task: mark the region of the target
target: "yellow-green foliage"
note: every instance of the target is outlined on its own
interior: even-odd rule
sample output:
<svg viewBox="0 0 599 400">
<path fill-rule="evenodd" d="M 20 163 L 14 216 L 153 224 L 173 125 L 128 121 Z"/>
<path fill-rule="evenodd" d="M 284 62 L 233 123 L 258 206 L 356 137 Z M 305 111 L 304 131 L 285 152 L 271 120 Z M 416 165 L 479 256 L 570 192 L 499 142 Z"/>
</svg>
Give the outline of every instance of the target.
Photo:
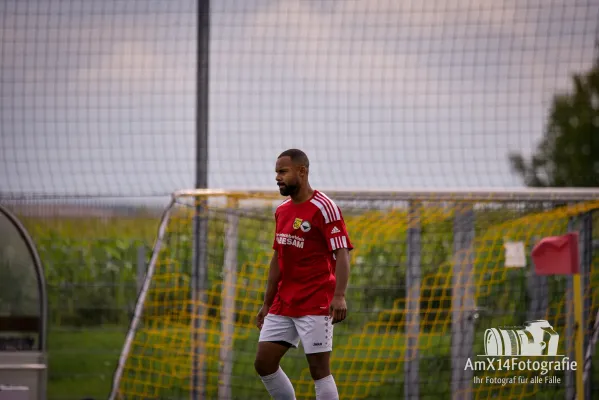
<svg viewBox="0 0 599 400">
<path fill-rule="evenodd" d="M 26 217 L 21 220 L 35 242 L 43 265 L 48 286 L 48 298 L 50 310 L 50 323 L 62 325 L 91 325 L 105 323 L 126 323 L 129 317 L 127 310 L 134 304 L 137 295 L 136 286 L 136 265 L 139 246 L 147 247 L 147 257 L 157 232 L 158 218 L 104 218 L 84 217 L 38 218 Z"/>
<path fill-rule="evenodd" d="M 20 220 L 25 226 L 36 242 L 43 242 L 51 238 L 62 238 L 66 240 L 84 241 L 105 240 L 111 238 L 117 238 L 121 240 L 130 240 L 152 242 L 155 238 L 158 226 L 159 218 L 147 217 L 137 217 L 133 218 L 119 217 L 100 218 L 96 217 L 50 217 L 46 218 L 36 217 L 24 217 Z"/>
<path fill-rule="evenodd" d="M 63 324 L 87 324 L 126 321 L 137 296 L 136 283 L 138 250 L 141 245 L 146 248 L 146 262 L 150 257 L 160 221 L 158 216 L 130 218 L 23 218 L 23 222 L 34 238 L 44 264 L 49 285 L 58 290 L 50 290 L 50 304 L 58 310 L 51 315 L 55 322 Z M 421 270 L 423 303 L 431 309 L 426 317 L 433 321 L 439 318 L 436 308 L 447 308 L 451 297 L 451 277 L 453 245 L 453 217 L 464 205 L 444 207 L 427 204 L 420 208 L 418 220 L 404 209 L 355 211 L 346 210 L 346 221 L 355 249 L 352 253 L 352 285 L 360 288 L 354 301 L 368 301 L 373 310 L 391 308 L 395 300 L 405 298 L 405 273 L 407 261 L 407 231 L 419 222 L 422 235 L 421 246 Z M 509 281 L 512 286 L 515 278 L 523 288 L 526 275 L 503 268 L 503 240 L 523 240 L 531 248 L 535 236 L 547 236 L 565 232 L 568 218 L 597 207 L 593 202 L 574 207 L 550 211 L 538 209 L 520 210 L 507 208 L 476 210 L 476 242 L 473 250 L 477 292 L 483 302 L 495 296 L 497 302 L 510 293 L 504 283 Z M 274 225 L 272 209 L 244 209 L 239 220 L 237 257 L 238 268 L 253 277 L 265 276 L 270 256 Z M 191 275 L 194 209 L 182 206 L 174 212 L 170 221 L 160 260 L 171 259 L 177 261 L 177 273 Z M 226 223 L 230 209 L 214 208 L 209 211 L 208 274 L 209 283 L 217 293 L 223 274 Z M 514 304 L 513 298 L 508 298 L 503 306 L 510 310 L 526 306 Z M 162 262 L 158 268 L 173 268 L 173 263 Z M 213 306 L 218 307 L 219 297 L 215 296 Z"/>
</svg>

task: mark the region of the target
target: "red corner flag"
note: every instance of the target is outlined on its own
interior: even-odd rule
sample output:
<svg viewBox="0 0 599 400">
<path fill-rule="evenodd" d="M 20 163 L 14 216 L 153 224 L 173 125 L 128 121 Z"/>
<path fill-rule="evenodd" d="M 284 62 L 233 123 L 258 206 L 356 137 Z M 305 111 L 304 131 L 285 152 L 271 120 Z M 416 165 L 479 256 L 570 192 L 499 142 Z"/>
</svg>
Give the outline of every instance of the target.
<svg viewBox="0 0 599 400">
<path fill-rule="evenodd" d="M 543 238 L 534 248 L 531 253 L 533 261 L 535 265 L 535 270 L 538 275 L 564 275 L 579 274 L 578 233 L 573 232 L 560 236 L 555 236 Z"/>
</svg>

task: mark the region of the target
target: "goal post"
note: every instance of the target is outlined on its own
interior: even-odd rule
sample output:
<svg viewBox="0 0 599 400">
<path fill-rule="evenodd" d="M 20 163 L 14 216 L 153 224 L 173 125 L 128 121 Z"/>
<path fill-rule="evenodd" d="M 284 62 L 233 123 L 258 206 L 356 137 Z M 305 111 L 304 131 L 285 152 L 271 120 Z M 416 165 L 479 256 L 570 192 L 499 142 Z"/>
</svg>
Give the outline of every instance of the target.
<svg viewBox="0 0 599 400">
<path fill-rule="evenodd" d="M 432 396 L 460 398 L 527 397 L 543 394 L 559 397 L 574 389 L 563 386 L 475 384 L 482 372 L 465 369 L 466 360 L 484 352 L 483 335 L 486 329 L 504 325 L 520 325 L 531 318 L 547 320 L 560 335 L 560 352 L 576 353 L 568 345 L 575 337 L 565 338 L 572 330 L 569 314 L 573 308 L 568 281 L 558 276 L 541 280 L 546 287 L 541 290 L 529 257 L 530 250 L 541 237 L 566 233 L 572 219 L 590 216 L 599 208 L 599 189 L 522 189 L 510 191 L 410 190 L 380 191 L 352 190 L 324 190 L 341 207 L 355 248 L 351 255 L 351 272 L 347 298 L 349 318 L 336 328 L 332 367 L 341 398 L 354 399 Z M 274 208 L 285 199 L 275 191 L 180 190 L 174 193 L 162 215 L 148 268 L 113 379 L 110 399 L 147 398 L 189 399 L 193 392 L 193 355 L 200 345 L 203 379 L 202 393 L 208 398 L 264 398 L 264 388 L 252 366 L 259 332 L 253 322 L 263 300 L 274 233 Z M 208 280 L 203 294 L 195 300 L 192 294 L 193 221 L 197 212 L 195 205 L 198 199 L 206 200 Z M 297 399 L 314 398 L 313 383 L 301 348 L 289 351 L 282 363 L 295 388 Z M 599 283 L 599 275 L 590 268 L 592 257 L 583 257 L 582 286 L 589 306 L 584 309 L 584 335 L 588 343 L 599 296 L 589 290 L 591 281 Z M 505 248 L 516 242 L 525 248 L 524 265 L 514 265 Z M 201 345 L 192 340 L 195 327 L 200 327 Z M 558 372 L 563 381 L 575 382 L 566 370 Z M 497 371 L 497 378 L 512 376 L 514 371 Z M 533 377 L 534 371 L 520 371 L 520 375 Z M 189 310 L 203 310 L 200 316 Z M 580 224 L 582 230 L 590 224 Z"/>
</svg>

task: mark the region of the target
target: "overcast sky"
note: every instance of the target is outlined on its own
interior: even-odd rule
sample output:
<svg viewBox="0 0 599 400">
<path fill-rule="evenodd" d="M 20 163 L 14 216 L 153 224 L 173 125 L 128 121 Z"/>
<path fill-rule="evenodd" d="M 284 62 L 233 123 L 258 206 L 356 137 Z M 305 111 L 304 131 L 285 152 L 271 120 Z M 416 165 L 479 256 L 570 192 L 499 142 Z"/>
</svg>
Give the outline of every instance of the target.
<svg viewBox="0 0 599 400">
<path fill-rule="evenodd" d="M 542 135 L 553 93 L 569 88 L 571 74 L 586 70 L 593 59 L 599 0 L 370 0 L 336 1 L 294 0 L 213 0 L 211 22 L 210 88 L 209 187 L 231 189 L 274 188 L 274 163 L 277 155 L 288 147 L 304 148 L 312 160 L 311 179 L 315 188 L 363 188 L 374 189 L 521 186 L 520 178 L 511 173 L 507 159 L 509 151 L 532 152 Z M 194 186 L 195 147 L 196 0 L 107 0 L 99 1 L 1 0 L 0 5 L 0 189 L 6 193 L 40 192 L 55 194 L 138 196 L 162 194 Z"/>
</svg>

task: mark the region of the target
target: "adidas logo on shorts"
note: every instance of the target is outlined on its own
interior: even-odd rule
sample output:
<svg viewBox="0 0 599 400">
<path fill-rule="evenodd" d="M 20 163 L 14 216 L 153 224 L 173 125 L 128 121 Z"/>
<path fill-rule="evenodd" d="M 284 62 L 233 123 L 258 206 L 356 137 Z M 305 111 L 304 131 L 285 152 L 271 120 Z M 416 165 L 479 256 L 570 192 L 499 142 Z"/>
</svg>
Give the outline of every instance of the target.
<svg viewBox="0 0 599 400">
<path fill-rule="evenodd" d="M 339 233 L 340 231 L 336 226 L 332 229 L 331 234 Z"/>
</svg>

